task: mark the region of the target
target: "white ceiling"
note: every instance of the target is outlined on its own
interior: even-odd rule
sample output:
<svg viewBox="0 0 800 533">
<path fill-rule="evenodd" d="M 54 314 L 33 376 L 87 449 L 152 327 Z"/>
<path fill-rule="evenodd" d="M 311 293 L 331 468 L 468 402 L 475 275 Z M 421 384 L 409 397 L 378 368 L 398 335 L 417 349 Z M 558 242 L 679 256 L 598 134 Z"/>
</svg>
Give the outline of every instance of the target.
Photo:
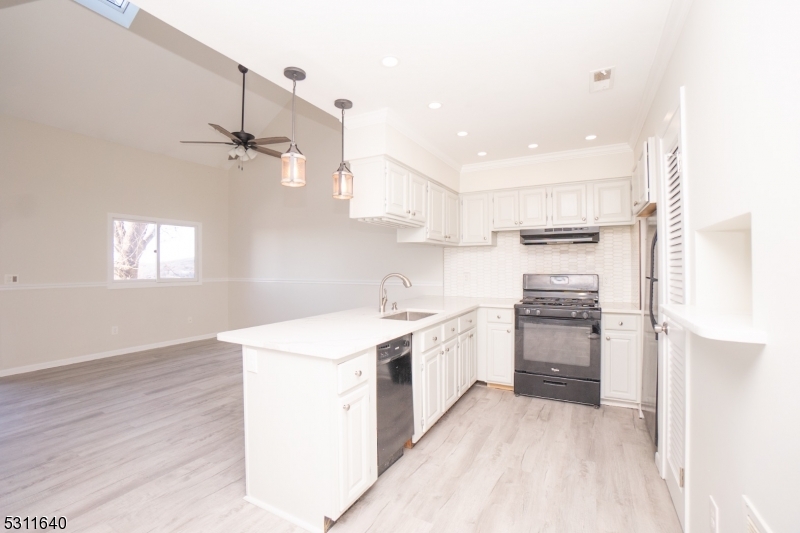
<svg viewBox="0 0 800 533">
<path fill-rule="evenodd" d="M 239 130 L 241 113 L 241 77 L 235 62 L 178 31 L 145 12 L 140 11 L 129 31 L 69 0 L 49 0 L 23 1 L 5 2 L 0 12 L 0 113 L 18 117 L 197 163 L 220 167 L 228 164 L 225 153 L 229 147 L 181 145 L 178 140 L 226 140 L 207 125 L 210 121 L 233 131 Z M 257 136 L 289 101 L 291 94 L 253 73 L 248 73 L 245 129 Z"/>
<path fill-rule="evenodd" d="M 338 97 L 354 100 L 353 116 L 387 108 L 457 165 L 629 142 L 672 0 L 436 0 L 300 0 L 287 2 L 194 0 L 137 0 L 137 5 L 214 49 L 245 64 L 269 80 L 290 89 L 291 83 L 282 76 L 283 68 L 292 65 L 306 69 L 309 79 L 298 84 L 298 95 L 322 109 L 337 114 L 332 102 Z M 607 67 L 616 67 L 614 88 L 602 93 L 589 93 L 589 71 Z M 382 67 L 381 59 L 390 54 L 401 60 L 396 68 Z M 426 106 L 433 100 L 444 105 L 434 112 Z M 470 132 L 466 138 L 455 136 L 461 129 Z M 592 143 L 584 139 L 590 133 L 598 136 Z M 536 151 L 526 148 L 531 142 L 540 144 Z M 487 151 L 487 157 L 477 157 L 477 151 Z"/>
</svg>

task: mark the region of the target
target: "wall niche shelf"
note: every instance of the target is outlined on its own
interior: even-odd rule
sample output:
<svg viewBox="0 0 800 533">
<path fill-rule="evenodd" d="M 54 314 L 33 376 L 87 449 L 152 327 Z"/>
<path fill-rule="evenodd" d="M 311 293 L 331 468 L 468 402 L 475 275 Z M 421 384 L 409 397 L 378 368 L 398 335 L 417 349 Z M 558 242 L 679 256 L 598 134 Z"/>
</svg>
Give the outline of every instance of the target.
<svg viewBox="0 0 800 533">
<path fill-rule="evenodd" d="M 752 316 L 744 314 L 726 314 L 715 311 L 705 311 L 693 306 L 670 304 L 663 304 L 660 309 L 668 318 L 668 322 L 672 320 L 698 336 L 714 340 L 732 342 L 762 345 L 767 344 L 768 337 L 766 332 L 752 326 Z"/>
</svg>

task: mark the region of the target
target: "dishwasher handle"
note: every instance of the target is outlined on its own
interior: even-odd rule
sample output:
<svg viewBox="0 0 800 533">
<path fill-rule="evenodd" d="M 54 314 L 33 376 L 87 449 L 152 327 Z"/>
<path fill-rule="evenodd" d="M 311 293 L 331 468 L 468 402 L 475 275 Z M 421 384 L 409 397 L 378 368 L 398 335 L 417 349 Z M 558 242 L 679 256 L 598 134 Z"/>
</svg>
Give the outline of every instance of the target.
<svg viewBox="0 0 800 533">
<path fill-rule="evenodd" d="M 411 354 L 411 350 L 406 350 L 398 354 L 396 354 L 388 358 L 383 359 L 379 359 L 377 362 L 378 365 L 387 364 L 400 358 Z"/>
</svg>

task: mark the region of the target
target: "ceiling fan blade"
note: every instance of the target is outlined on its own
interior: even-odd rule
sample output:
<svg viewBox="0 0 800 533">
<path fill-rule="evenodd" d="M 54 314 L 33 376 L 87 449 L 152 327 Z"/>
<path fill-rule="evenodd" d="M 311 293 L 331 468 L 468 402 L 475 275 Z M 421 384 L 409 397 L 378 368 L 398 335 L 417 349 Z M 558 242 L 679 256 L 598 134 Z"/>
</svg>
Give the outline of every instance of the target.
<svg viewBox="0 0 800 533">
<path fill-rule="evenodd" d="M 179 141 L 182 143 L 203 144 L 218 144 L 231 145 L 235 145 L 235 143 L 229 142 L 221 142 L 201 141 Z"/>
<path fill-rule="evenodd" d="M 278 151 L 263 147 L 257 146 L 251 146 L 250 149 L 254 150 L 257 152 L 273 156 L 274 157 L 280 158 L 282 154 Z"/>
<path fill-rule="evenodd" d="M 229 138 L 237 144 L 240 144 L 241 142 L 239 139 L 230 132 L 218 125 L 209 123 L 209 125 L 220 133 L 221 133 Z"/>
<path fill-rule="evenodd" d="M 268 137 L 266 138 L 261 138 L 250 141 L 250 144 L 261 145 L 282 143 L 291 142 L 291 139 L 284 137 Z"/>
</svg>

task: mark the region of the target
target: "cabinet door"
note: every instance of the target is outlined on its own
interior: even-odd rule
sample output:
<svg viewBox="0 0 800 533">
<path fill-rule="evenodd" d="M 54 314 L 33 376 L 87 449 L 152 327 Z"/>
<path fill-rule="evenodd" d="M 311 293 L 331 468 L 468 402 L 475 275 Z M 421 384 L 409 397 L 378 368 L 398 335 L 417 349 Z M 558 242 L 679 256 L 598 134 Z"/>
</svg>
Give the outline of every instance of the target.
<svg viewBox="0 0 800 533">
<path fill-rule="evenodd" d="M 428 200 L 427 238 L 436 241 L 444 241 L 445 233 L 445 225 L 446 197 L 444 189 L 432 183 L 429 184 Z"/>
<path fill-rule="evenodd" d="M 448 192 L 446 194 L 446 217 L 445 240 L 450 243 L 457 244 L 460 239 L 460 229 L 459 225 L 460 215 L 459 207 L 460 207 L 458 196 L 452 193 Z"/>
<path fill-rule="evenodd" d="M 439 419 L 443 412 L 442 375 L 442 356 L 443 350 L 441 346 L 437 346 L 423 355 L 423 418 L 422 423 L 424 432 Z"/>
<path fill-rule="evenodd" d="M 514 361 L 513 344 L 514 336 L 512 326 L 508 325 L 489 324 L 487 327 L 487 339 L 488 343 L 487 350 L 487 381 L 493 383 L 509 385 L 513 385 L 513 371 Z"/>
<path fill-rule="evenodd" d="M 518 226 L 518 211 L 519 203 L 517 191 L 509 191 L 511 192 L 495 193 L 493 196 L 493 229 L 516 229 Z"/>
<path fill-rule="evenodd" d="M 397 165 L 387 162 L 386 210 L 387 214 L 395 215 L 400 217 L 407 218 L 410 212 L 408 205 L 408 182 L 409 174 L 407 170 Z"/>
<path fill-rule="evenodd" d="M 470 349 L 469 370 L 469 376 L 468 381 L 470 387 L 473 384 L 477 381 L 477 338 L 475 334 L 476 329 L 474 329 L 468 332 L 469 338 Z"/>
<path fill-rule="evenodd" d="M 409 215 L 412 219 L 424 222 L 427 217 L 427 197 L 428 193 L 427 189 L 428 181 L 412 173 L 409 175 L 409 204 L 408 211 L 410 211 Z"/>
<path fill-rule="evenodd" d="M 648 153 L 648 143 L 646 140 L 643 145 L 641 154 L 637 162 L 633 172 L 632 183 L 632 199 L 633 203 L 632 207 L 632 211 L 634 215 L 638 214 L 645 206 L 648 202 L 649 198 Z"/>
<path fill-rule="evenodd" d="M 542 187 L 540 188 L 525 189 L 519 191 L 519 226 L 529 228 L 546 226 L 547 222 L 547 216 L 546 201 L 547 195 L 546 188 Z"/>
<path fill-rule="evenodd" d="M 369 460 L 374 456 L 370 452 L 370 446 L 375 446 L 374 442 L 370 437 L 370 386 L 366 384 L 348 394 L 340 397 L 340 404 L 337 408 L 339 419 L 339 479 L 340 501 L 344 509 L 362 494 L 369 487 L 372 476 L 372 469 L 377 467 Z"/>
<path fill-rule="evenodd" d="M 586 221 L 586 185 L 561 185 L 552 187 L 552 219 L 553 225 L 583 225 Z"/>
<path fill-rule="evenodd" d="M 444 409 L 447 410 L 458 398 L 458 362 L 457 339 L 453 339 L 443 345 L 444 368 L 443 377 Z"/>
<path fill-rule="evenodd" d="M 471 384 L 469 381 L 470 375 L 471 348 L 472 348 L 469 337 L 470 333 L 462 333 L 458 339 L 458 359 L 459 363 L 458 380 L 458 395 L 459 397 L 464 394 Z"/>
<path fill-rule="evenodd" d="M 603 340 L 602 359 L 603 371 L 601 384 L 604 398 L 631 401 L 637 401 L 638 381 L 637 334 L 617 331 L 607 331 Z"/>
<path fill-rule="evenodd" d="M 461 244 L 487 244 L 490 240 L 489 217 L 488 206 L 489 196 L 485 194 L 479 195 L 462 196 L 462 205 L 461 209 L 462 219 L 462 227 Z"/>
<path fill-rule="evenodd" d="M 598 224 L 628 222 L 632 222 L 631 199 L 631 184 L 629 179 L 622 179 L 593 184 L 594 212 L 594 222 Z"/>
</svg>

